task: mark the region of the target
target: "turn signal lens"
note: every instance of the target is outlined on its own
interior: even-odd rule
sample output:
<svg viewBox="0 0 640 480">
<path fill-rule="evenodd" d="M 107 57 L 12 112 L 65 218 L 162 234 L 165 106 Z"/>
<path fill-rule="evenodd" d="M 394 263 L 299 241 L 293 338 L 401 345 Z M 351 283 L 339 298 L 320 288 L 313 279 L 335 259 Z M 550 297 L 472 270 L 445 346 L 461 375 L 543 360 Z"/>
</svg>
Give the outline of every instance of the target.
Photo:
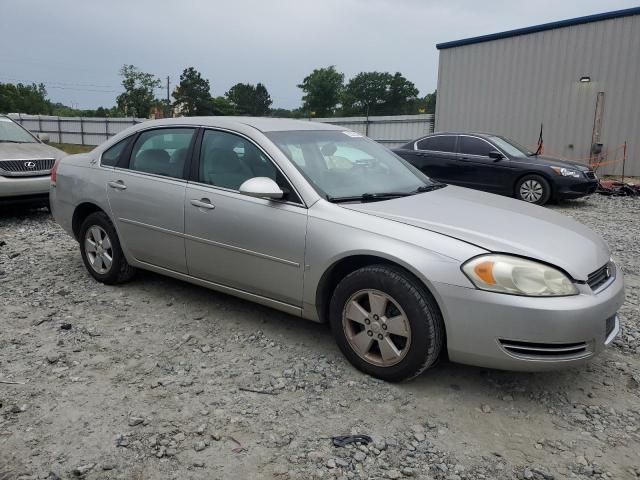
<svg viewBox="0 0 640 480">
<path fill-rule="evenodd" d="M 487 284 L 492 284 L 492 285 L 496 284 L 495 277 L 494 279 L 492 271 L 493 269 L 494 263 L 490 261 L 485 261 L 476 265 L 473 270 L 474 270 L 475 274 Z"/>
<path fill-rule="evenodd" d="M 478 289 L 509 294 L 529 296 L 563 296 L 574 295 L 579 293 L 576 287 L 569 277 L 559 270 L 544 264 L 534 261 L 507 255 L 490 254 L 474 258 L 464 264 L 461 269 Z"/>
</svg>

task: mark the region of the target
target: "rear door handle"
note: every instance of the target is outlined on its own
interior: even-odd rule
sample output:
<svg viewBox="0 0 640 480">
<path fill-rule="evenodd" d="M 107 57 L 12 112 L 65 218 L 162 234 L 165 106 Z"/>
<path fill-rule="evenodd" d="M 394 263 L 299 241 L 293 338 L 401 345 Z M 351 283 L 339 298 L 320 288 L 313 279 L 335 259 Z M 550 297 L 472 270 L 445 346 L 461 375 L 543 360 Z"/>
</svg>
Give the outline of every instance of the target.
<svg viewBox="0 0 640 480">
<path fill-rule="evenodd" d="M 108 182 L 108 185 L 112 188 L 120 190 L 125 190 L 127 187 L 122 180 L 117 180 L 119 181 L 112 181 Z"/>
<path fill-rule="evenodd" d="M 189 202 L 194 206 L 201 208 L 210 209 L 214 209 L 215 207 L 208 198 L 203 198 L 201 199 L 193 199 Z"/>
</svg>

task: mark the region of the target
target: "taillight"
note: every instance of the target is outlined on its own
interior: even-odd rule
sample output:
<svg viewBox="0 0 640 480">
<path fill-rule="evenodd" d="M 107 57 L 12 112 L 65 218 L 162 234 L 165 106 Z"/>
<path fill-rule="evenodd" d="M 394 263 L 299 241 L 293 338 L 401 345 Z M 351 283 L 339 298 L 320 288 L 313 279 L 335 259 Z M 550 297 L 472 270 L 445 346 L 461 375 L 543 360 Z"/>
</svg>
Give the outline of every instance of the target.
<svg viewBox="0 0 640 480">
<path fill-rule="evenodd" d="M 62 160 L 62 157 L 58 157 L 55 162 L 52 168 L 50 173 L 51 177 L 51 184 L 52 186 L 56 186 L 57 176 L 57 169 L 61 160 Z"/>
</svg>

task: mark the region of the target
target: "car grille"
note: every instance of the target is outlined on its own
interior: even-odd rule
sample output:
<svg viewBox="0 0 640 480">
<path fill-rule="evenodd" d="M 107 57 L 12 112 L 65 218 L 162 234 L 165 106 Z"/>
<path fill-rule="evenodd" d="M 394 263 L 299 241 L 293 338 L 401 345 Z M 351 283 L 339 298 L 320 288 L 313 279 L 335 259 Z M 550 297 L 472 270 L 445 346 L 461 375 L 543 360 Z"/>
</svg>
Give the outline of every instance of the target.
<svg viewBox="0 0 640 480">
<path fill-rule="evenodd" d="M 594 171 L 590 170 L 585 172 L 584 171 L 585 176 L 590 179 L 596 179 L 596 175 Z"/>
<path fill-rule="evenodd" d="M 608 263 L 603 266 L 597 270 L 588 275 L 587 283 L 593 291 L 597 290 L 600 287 L 607 283 L 608 280 L 612 277 L 614 270 L 615 266 L 610 263 Z"/>
<path fill-rule="evenodd" d="M 592 354 L 586 342 L 568 343 L 537 343 L 500 339 L 499 341 L 504 350 L 513 356 L 521 358 L 548 360 L 557 359 L 565 359 L 580 358 Z"/>
<path fill-rule="evenodd" d="M 16 177 L 33 176 L 40 176 L 49 174 L 55 162 L 55 159 L 36 159 L 34 160 L 0 160 L 0 175 L 8 177 L 12 176 Z"/>
</svg>

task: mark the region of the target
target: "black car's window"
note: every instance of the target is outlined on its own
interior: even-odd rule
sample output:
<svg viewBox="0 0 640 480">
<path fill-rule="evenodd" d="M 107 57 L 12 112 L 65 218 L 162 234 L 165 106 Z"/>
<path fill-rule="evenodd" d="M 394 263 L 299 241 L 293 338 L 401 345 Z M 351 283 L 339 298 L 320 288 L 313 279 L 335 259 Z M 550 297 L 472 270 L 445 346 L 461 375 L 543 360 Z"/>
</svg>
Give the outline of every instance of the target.
<svg viewBox="0 0 640 480">
<path fill-rule="evenodd" d="M 459 149 L 460 153 L 469 155 L 488 156 L 490 151 L 496 150 L 496 148 L 491 146 L 489 143 L 481 139 L 474 137 L 464 136 L 460 136 L 459 141 Z"/>
<path fill-rule="evenodd" d="M 115 166 L 118 162 L 119 159 L 123 151 L 129 142 L 129 137 L 112 146 L 103 153 L 101 157 L 101 166 Z"/>
<path fill-rule="evenodd" d="M 255 144 L 245 138 L 228 132 L 211 130 L 206 130 L 203 135 L 198 172 L 198 181 L 204 183 L 233 190 L 239 190 L 240 186 L 248 179 L 256 177 L 267 177 L 273 179 L 285 193 L 284 200 L 297 203 L 301 202 L 279 169 L 263 153 Z"/>
<path fill-rule="evenodd" d="M 436 136 L 428 137 L 421 140 L 417 142 L 417 150 L 425 150 L 443 152 L 455 152 L 455 137 L 450 135 L 438 135 Z"/>
<path fill-rule="evenodd" d="M 166 128 L 146 131 L 140 134 L 133 147 L 129 166 L 131 170 L 176 178 L 183 178 L 184 167 L 188 150 L 194 134 L 194 128 Z"/>
</svg>

